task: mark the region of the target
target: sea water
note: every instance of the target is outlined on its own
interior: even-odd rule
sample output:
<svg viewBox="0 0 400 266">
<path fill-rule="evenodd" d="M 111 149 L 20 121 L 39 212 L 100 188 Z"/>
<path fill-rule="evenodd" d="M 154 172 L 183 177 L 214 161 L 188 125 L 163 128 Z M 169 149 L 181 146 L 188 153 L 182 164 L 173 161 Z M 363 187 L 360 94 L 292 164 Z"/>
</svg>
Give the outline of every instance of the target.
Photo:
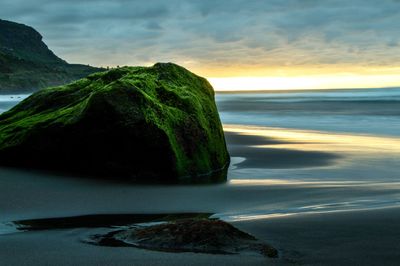
<svg viewBox="0 0 400 266">
<path fill-rule="evenodd" d="M 0 113 L 2 113 L 8 110 L 19 102 L 26 98 L 26 97 L 30 95 L 27 94 L 17 94 L 13 95 L 0 95 Z"/>
<path fill-rule="evenodd" d="M 75 215 L 103 213 L 151 213 L 202 212 L 212 213 L 229 221 L 264 218 L 302 213 L 323 212 L 391 207 L 400 205 L 400 88 L 372 89 L 254 93 L 216 93 L 216 100 L 227 139 L 227 144 L 232 158 L 227 184 L 206 186 L 141 186 L 86 179 L 59 177 L 29 171 L 0 168 L 0 207 L 3 217 L 2 222 L 20 219 L 43 217 L 59 217 Z M 0 112 L 8 110 L 28 95 L 0 95 Z"/>
<path fill-rule="evenodd" d="M 229 177 L 231 184 L 244 185 L 288 186 L 295 189 L 290 193 L 306 192 L 306 196 L 288 200 L 283 207 L 273 208 L 264 206 L 233 217 L 246 219 L 266 215 L 280 215 L 303 212 L 318 212 L 398 206 L 400 202 L 400 88 L 388 88 L 386 89 L 364 89 L 288 92 L 240 93 L 222 93 L 216 95 L 219 111 L 228 139 L 228 146 L 233 157 Z M 250 137 L 259 139 L 251 144 L 245 139 Z M 235 138 L 229 137 L 229 132 L 233 133 Z M 259 137 L 264 137 L 266 141 L 261 141 Z"/>
<path fill-rule="evenodd" d="M 294 92 L 246 93 L 220 94 L 216 96 L 221 117 L 224 123 L 233 124 L 244 124 L 286 128 L 307 129 L 326 131 L 387 135 L 400 136 L 400 88 L 388 88 L 386 89 L 368 89 L 313 91 Z"/>
</svg>

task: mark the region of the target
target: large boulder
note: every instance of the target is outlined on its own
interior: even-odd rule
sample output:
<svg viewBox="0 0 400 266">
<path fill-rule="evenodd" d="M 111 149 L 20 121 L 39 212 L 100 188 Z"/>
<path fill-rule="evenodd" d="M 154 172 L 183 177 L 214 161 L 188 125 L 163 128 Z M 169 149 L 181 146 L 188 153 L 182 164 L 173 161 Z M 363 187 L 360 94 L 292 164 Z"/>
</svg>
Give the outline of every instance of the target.
<svg viewBox="0 0 400 266">
<path fill-rule="evenodd" d="M 152 181 L 175 181 L 192 180 L 226 169 L 229 163 L 229 156 L 226 147 L 223 131 L 215 103 L 213 87 L 206 80 L 177 65 L 170 63 L 158 63 L 151 67 L 124 67 L 94 74 L 65 86 L 45 89 L 33 94 L 9 111 L 0 115 L 0 164 L 8 166 L 50 170 L 94 176 L 123 177 L 145 182 Z"/>
</svg>

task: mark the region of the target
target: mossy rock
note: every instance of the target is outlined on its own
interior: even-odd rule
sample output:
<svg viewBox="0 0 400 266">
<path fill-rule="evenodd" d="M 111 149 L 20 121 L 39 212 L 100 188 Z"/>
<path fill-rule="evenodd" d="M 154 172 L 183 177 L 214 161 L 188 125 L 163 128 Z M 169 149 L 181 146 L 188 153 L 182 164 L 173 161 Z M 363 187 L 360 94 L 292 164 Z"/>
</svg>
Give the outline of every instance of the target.
<svg viewBox="0 0 400 266">
<path fill-rule="evenodd" d="M 170 63 L 158 63 L 151 67 L 124 67 L 94 74 L 65 86 L 44 89 L 35 93 L 7 112 L 0 115 L 0 164 L 8 166 L 61 171 L 66 173 L 70 172 L 92 176 L 122 177 L 142 182 L 159 181 L 177 181 L 192 180 L 226 168 L 229 162 L 223 131 L 215 103 L 213 87 L 206 80 L 177 65 Z"/>
</svg>

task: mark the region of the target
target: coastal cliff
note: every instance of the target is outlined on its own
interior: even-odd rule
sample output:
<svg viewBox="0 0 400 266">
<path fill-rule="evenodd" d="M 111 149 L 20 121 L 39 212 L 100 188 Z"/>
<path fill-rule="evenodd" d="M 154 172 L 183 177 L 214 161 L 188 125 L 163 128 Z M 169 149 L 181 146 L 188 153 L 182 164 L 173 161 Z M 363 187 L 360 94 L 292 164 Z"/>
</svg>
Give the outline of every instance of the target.
<svg viewBox="0 0 400 266">
<path fill-rule="evenodd" d="M 102 69 L 80 64 L 70 64 L 55 55 L 47 46 L 43 41 L 41 34 L 31 27 L 21 24 L 4 20 L 0 20 L 0 93 L 9 93 L 13 94 L 30 92 L 50 86 L 62 85 L 84 77 L 92 73 L 103 70 Z"/>
</svg>

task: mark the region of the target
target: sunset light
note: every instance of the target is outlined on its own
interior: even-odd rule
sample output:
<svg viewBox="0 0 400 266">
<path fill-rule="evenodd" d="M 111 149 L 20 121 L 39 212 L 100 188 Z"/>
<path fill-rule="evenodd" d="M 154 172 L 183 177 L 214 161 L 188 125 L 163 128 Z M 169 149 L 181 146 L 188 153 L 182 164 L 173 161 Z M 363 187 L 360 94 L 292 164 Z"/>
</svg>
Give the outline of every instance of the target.
<svg viewBox="0 0 400 266">
<path fill-rule="evenodd" d="M 400 0 L 263 0 L 149 0 L 87 0 L 0 0 L 0 266 L 81 265 L 85 266 L 212 265 L 246 266 L 269 265 L 400 265 Z"/>
<path fill-rule="evenodd" d="M 284 90 L 329 89 L 362 88 L 372 88 L 393 87 L 400 86 L 400 75 L 369 75 L 371 76 L 352 74 L 346 75 L 325 75 L 305 76 L 283 77 L 229 77 L 209 78 L 210 83 L 211 83 L 216 91 L 232 91 L 255 90 Z"/>
</svg>

